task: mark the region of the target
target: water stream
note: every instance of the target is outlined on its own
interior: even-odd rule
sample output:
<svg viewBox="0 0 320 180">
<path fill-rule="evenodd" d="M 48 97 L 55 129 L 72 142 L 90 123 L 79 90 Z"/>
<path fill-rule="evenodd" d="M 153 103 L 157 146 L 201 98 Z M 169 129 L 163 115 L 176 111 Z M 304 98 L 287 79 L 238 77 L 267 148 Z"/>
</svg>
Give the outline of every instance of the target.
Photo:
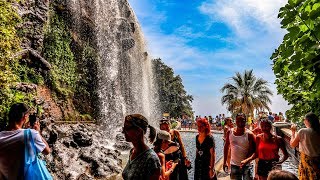
<svg viewBox="0 0 320 180">
<path fill-rule="evenodd" d="M 127 0 L 73 0 L 68 3 L 72 12 L 74 20 L 74 26 L 80 34 L 86 34 L 84 26 L 80 23 L 80 19 L 86 19 L 88 23 L 94 27 L 94 36 L 95 42 L 89 42 L 95 46 L 98 57 L 97 61 L 98 69 L 97 75 L 98 79 L 99 113 L 98 121 L 103 125 L 107 137 L 112 138 L 115 131 L 121 127 L 123 123 L 124 116 L 133 113 L 139 113 L 143 115 L 148 119 L 158 119 L 162 116 L 157 107 L 158 100 L 153 80 L 153 74 L 151 58 L 148 55 L 146 48 L 144 37 L 137 19 Z"/>
</svg>

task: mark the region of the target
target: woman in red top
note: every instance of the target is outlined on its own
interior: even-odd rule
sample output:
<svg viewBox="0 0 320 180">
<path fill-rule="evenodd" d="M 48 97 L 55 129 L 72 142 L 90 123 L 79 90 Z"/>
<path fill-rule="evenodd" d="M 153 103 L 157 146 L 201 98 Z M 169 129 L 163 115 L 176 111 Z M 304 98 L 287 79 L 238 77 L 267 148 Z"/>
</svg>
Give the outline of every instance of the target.
<svg viewBox="0 0 320 180">
<path fill-rule="evenodd" d="M 284 140 L 279 136 L 277 136 L 271 133 L 272 126 L 272 122 L 265 118 L 261 120 L 261 127 L 262 133 L 256 136 L 256 152 L 250 157 L 242 162 L 243 166 L 244 165 L 248 163 L 252 160 L 256 158 L 260 159 L 259 160 L 258 162 L 257 173 L 259 177 L 259 180 L 267 180 L 268 175 L 271 170 L 278 165 L 282 164 L 288 157 L 288 153 L 285 147 Z M 282 152 L 284 156 L 283 156 L 282 160 L 278 160 L 280 159 L 279 152 L 280 148 Z"/>
</svg>

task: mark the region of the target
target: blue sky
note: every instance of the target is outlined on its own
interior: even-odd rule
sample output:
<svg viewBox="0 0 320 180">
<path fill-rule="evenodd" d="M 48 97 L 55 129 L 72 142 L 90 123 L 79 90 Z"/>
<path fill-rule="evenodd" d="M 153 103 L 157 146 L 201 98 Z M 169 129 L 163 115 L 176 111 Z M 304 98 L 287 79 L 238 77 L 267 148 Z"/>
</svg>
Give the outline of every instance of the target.
<svg viewBox="0 0 320 180">
<path fill-rule="evenodd" d="M 189 94 L 193 95 L 194 99 L 192 105 L 196 115 L 213 115 L 221 113 L 227 114 L 226 108 L 221 105 L 221 100 L 222 94 L 220 90 L 224 83 L 230 82 L 230 78 L 237 72 L 252 69 L 257 77 L 262 77 L 270 82 L 270 88 L 275 92 L 272 101 L 271 110 L 275 112 L 285 112 L 289 107 L 286 101 L 279 95 L 277 95 L 276 88 L 274 84 L 275 77 L 271 68 L 272 61 L 269 58 L 274 50 L 279 46 L 285 33 L 280 27 L 280 20 L 277 19 L 278 10 L 288 1 L 285 0 L 128 0 L 137 17 L 144 35 L 149 54 L 153 58 L 160 58 L 168 65 L 173 68 L 176 74 L 182 77 L 185 88 Z"/>
</svg>

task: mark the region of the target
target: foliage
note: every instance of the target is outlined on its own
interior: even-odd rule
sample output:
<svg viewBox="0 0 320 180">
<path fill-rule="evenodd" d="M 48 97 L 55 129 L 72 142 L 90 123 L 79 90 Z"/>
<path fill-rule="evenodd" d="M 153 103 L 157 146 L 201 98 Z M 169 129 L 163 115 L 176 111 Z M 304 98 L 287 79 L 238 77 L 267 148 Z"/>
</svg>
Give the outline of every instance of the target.
<svg viewBox="0 0 320 180">
<path fill-rule="evenodd" d="M 173 121 L 175 122 L 171 123 L 171 127 L 169 128 L 174 129 L 176 128 L 178 124 L 177 121 Z"/>
<path fill-rule="evenodd" d="M 288 31 L 279 47 L 274 52 L 271 57 L 273 61 L 273 70 L 276 77 L 276 81 L 278 93 L 283 95 L 284 98 L 293 106 L 286 114 L 288 118 L 294 121 L 298 121 L 298 118 L 310 111 L 312 111 L 319 115 L 320 111 L 320 48 L 320 2 L 317 0 L 289 0 L 287 4 L 279 10 L 278 17 L 282 19 L 281 24 L 283 29 Z"/>
<path fill-rule="evenodd" d="M 16 94 L 10 87 L 16 82 L 18 78 L 12 71 L 10 64 L 15 64 L 17 60 L 11 57 L 19 50 L 20 44 L 20 40 L 16 33 L 15 26 L 22 21 L 17 13 L 15 8 L 12 6 L 11 1 L 0 1 L 0 119 L 5 117 L 12 102 L 17 101 L 20 99 Z"/>
<path fill-rule="evenodd" d="M 83 49 L 81 49 L 81 57 L 77 58 L 77 73 L 79 76 L 78 80 L 76 84 L 76 88 L 74 97 L 74 101 L 76 106 L 80 113 L 93 113 L 94 109 L 96 105 L 95 103 L 98 97 L 97 92 L 95 91 L 97 88 L 97 67 L 97 55 L 95 49 L 92 48 L 89 44 L 85 44 Z"/>
<path fill-rule="evenodd" d="M 221 89 L 221 93 L 226 93 L 221 99 L 222 104 L 226 104 L 228 110 L 233 114 L 240 113 L 245 113 L 248 117 L 249 113 L 253 114 L 254 110 L 259 110 L 270 109 L 268 104 L 271 103 L 270 96 L 274 95 L 268 87 L 268 82 L 261 78 L 256 78 L 252 70 L 246 71 L 241 75 L 238 71 L 232 78 L 233 83 L 226 83 Z"/>
<path fill-rule="evenodd" d="M 58 95 L 62 95 L 64 97 L 72 96 L 76 86 L 76 82 L 78 78 L 76 71 L 76 63 L 74 59 L 74 56 L 71 50 L 70 46 L 71 40 L 71 36 L 67 26 L 64 19 L 57 14 L 52 11 L 50 18 L 50 23 L 45 33 L 45 36 L 43 52 L 45 58 L 51 63 L 52 67 L 48 76 L 47 82 L 51 87 Z"/>
<path fill-rule="evenodd" d="M 190 95 L 188 95 L 184 88 L 181 77 L 179 75 L 175 76 L 172 68 L 166 65 L 159 59 L 153 59 L 153 65 L 155 74 L 155 78 L 158 90 L 160 105 L 162 112 L 170 113 L 170 117 L 179 117 L 185 114 L 192 118 L 193 114 L 191 104 L 193 97 Z"/>
</svg>

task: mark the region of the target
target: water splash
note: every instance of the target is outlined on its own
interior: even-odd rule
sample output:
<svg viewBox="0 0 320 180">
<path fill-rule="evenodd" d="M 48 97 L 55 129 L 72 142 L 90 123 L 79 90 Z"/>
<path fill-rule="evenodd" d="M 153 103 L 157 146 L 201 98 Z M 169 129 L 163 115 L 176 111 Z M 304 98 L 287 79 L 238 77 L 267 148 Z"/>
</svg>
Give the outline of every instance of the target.
<svg viewBox="0 0 320 180">
<path fill-rule="evenodd" d="M 157 114 L 161 116 L 157 110 L 157 99 L 155 93 L 156 91 L 153 84 L 153 78 L 152 65 L 149 57 L 146 51 L 144 39 L 137 20 L 131 8 L 126 0 L 97 0 L 95 3 L 96 10 L 95 19 L 97 38 L 97 44 L 99 55 L 99 95 L 101 103 L 101 120 L 110 130 L 116 127 L 122 126 L 124 116 L 133 113 L 141 113 L 149 119 L 156 119 Z"/>
</svg>

